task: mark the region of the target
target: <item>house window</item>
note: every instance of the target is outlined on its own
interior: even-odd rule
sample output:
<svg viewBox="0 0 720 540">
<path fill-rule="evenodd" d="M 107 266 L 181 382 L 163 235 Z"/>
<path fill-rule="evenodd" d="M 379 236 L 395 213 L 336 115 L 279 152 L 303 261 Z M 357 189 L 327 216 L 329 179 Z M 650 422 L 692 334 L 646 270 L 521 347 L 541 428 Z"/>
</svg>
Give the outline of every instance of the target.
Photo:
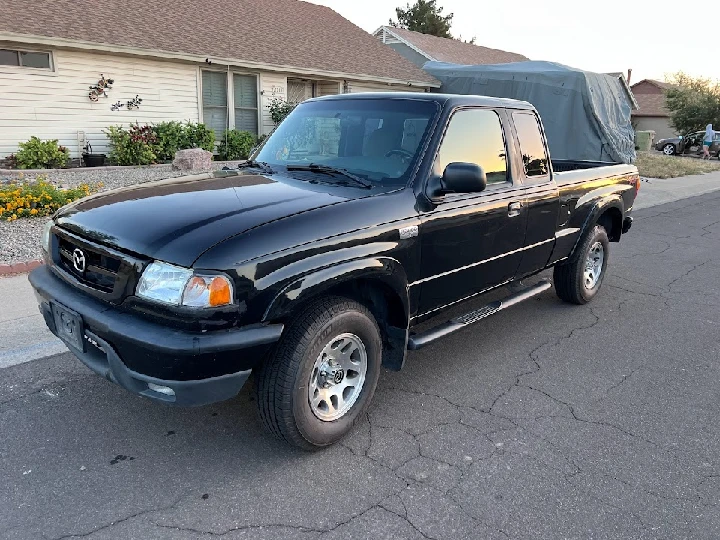
<svg viewBox="0 0 720 540">
<path fill-rule="evenodd" d="M 202 71 L 202 92 L 203 120 L 204 124 L 214 130 L 218 140 L 221 138 L 224 131 L 228 126 L 228 109 L 227 76 L 226 72 L 220 72 Z"/>
<path fill-rule="evenodd" d="M 7 66 L 22 67 L 48 70 L 52 70 L 51 54 L 47 52 L 26 51 L 7 49 L 0 49 L 0 66 Z"/>
<path fill-rule="evenodd" d="M 256 76 L 234 73 L 207 71 L 202 71 L 202 99 L 203 121 L 206 125 L 215 131 L 217 140 L 221 139 L 224 132 L 228 127 L 250 132 L 254 135 L 258 135 L 258 93 Z"/>
<path fill-rule="evenodd" d="M 258 135 L 258 106 L 257 77 L 253 75 L 249 75 L 233 74 L 235 125 L 235 129 L 243 131 L 248 131 L 254 135 Z"/>
</svg>

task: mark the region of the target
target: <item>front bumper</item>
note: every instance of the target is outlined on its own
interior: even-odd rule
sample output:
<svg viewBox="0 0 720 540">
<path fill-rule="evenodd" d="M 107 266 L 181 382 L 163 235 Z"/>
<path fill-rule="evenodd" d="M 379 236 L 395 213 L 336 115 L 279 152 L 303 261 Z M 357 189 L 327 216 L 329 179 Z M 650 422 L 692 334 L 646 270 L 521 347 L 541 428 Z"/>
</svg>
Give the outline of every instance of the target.
<svg viewBox="0 0 720 540">
<path fill-rule="evenodd" d="M 51 304 L 72 310 L 82 318 L 82 348 L 64 339 L 69 348 L 85 365 L 98 374 L 132 392 L 160 402 L 182 406 L 197 406 L 232 398 L 240 391 L 254 367 L 260 363 L 267 352 L 280 337 L 283 325 L 257 325 L 231 329 L 202 332 L 190 332 L 161 324 L 90 297 L 74 288 L 58 277 L 45 265 L 31 272 L 29 279 L 38 297 L 39 307 L 49 329 L 63 340 L 63 334 L 57 330 Z"/>
</svg>

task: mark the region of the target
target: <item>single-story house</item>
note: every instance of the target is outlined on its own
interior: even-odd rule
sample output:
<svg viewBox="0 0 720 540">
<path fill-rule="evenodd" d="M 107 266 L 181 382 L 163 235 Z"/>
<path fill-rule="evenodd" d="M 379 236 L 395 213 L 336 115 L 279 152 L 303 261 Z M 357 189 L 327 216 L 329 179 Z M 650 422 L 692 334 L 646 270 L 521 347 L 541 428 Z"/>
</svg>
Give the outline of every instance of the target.
<svg viewBox="0 0 720 540">
<path fill-rule="evenodd" d="M 0 160 L 17 151 L 19 143 L 34 135 L 44 139 L 57 139 L 77 158 L 88 141 L 96 153 L 108 150 L 103 130 L 112 125 L 173 120 L 203 122 L 220 133 L 227 127 L 247 130 L 258 135 L 269 133 L 274 126 L 268 108 L 274 98 L 296 102 L 314 96 L 363 91 L 395 90 L 428 91 L 439 87 L 439 82 L 396 52 L 327 7 L 295 0 L 221 0 L 214 2 L 149 2 L 142 0 L 105 0 L 91 4 L 69 0 L 4 0 L 0 18 Z M 105 92 L 91 97 L 91 88 L 103 77 L 115 81 Z M 138 107 L 126 105 L 136 97 L 142 100 Z"/>
<path fill-rule="evenodd" d="M 632 91 L 639 105 L 638 110 L 632 112 L 632 122 L 636 131 L 655 131 L 655 140 L 666 138 L 675 137 L 678 133 L 672 125 L 670 115 L 665 105 L 665 92 L 671 86 L 667 83 L 649 79 L 645 79 L 631 86 Z"/>
<path fill-rule="evenodd" d="M 490 64 L 498 64 L 527 61 L 528 58 L 520 54 L 485 47 L 453 39 L 424 34 L 400 28 L 389 26 L 382 26 L 373 33 L 374 36 L 406 58 L 421 67 L 428 61 L 435 61 L 467 65 Z"/>
</svg>

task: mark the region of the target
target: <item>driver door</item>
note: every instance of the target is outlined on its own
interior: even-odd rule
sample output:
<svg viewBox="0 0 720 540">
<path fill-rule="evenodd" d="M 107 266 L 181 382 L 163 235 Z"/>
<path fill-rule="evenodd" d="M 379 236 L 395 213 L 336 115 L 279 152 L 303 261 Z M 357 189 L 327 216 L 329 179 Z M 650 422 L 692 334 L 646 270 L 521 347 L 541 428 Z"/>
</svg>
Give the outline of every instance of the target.
<svg viewBox="0 0 720 540">
<path fill-rule="evenodd" d="M 524 190 L 513 174 L 506 157 L 508 152 L 505 134 L 506 117 L 491 109 L 470 108 L 457 110 L 451 117 L 435 161 L 433 174 L 441 176 L 448 163 L 457 162 L 475 163 L 483 168 L 487 177 L 487 188 L 479 193 L 445 194 L 434 209 L 421 215 L 421 279 L 411 285 L 420 287 L 419 315 L 423 315 L 508 281 L 514 277 L 521 262 L 527 224 L 527 213 Z"/>
</svg>

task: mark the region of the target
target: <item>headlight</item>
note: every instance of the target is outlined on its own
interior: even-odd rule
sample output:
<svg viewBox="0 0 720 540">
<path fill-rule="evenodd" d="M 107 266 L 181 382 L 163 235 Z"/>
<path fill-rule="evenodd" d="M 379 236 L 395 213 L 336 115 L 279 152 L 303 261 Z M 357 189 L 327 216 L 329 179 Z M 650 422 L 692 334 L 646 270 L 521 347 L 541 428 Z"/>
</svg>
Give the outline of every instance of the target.
<svg viewBox="0 0 720 540">
<path fill-rule="evenodd" d="M 214 307 L 232 304 L 232 285 L 228 277 L 217 275 L 206 275 L 196 274 L 191 270 L 162 262 L 156 261 L 149 265 L 142 274 L 136 293 L 140 297 L 172 305 L 183 305 L 193 307 Z"/>
<path fill-rule="evenodd" d="M 49 220 L 44 226 L 43 228 L 41 240 L 42 248 L 46 253 L 50 253 L 50 241 L 51 229 L 53 225 L 53 221 Z"/>
</svg>

